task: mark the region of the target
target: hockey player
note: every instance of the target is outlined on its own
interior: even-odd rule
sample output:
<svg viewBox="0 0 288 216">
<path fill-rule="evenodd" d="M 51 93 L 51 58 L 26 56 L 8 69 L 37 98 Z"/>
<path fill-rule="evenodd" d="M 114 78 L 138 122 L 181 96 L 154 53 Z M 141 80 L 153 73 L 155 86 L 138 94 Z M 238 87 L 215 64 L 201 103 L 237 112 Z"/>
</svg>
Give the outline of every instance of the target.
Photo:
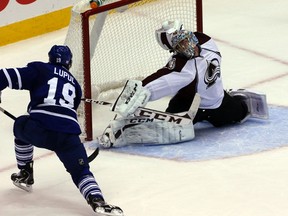
<svg viewBox="0 0 288 216">
<path fill-rule="evenodd" d="M 15 137 L 15 149 L 17 164 L 20 171 L 11 175 L 11 178 L 15 186 L 30 192 L 34 183 L 33 172 L 33 150 L 34 146 L 54 151 L 67 170 L 70 174 L 74 183 L 88 203 L 96 213 L 98 215 L 123 215 L 121 208 L 106 203 L 99 186 L 90 170 L 85 149 L 79 138 L 81 131 L 77 119 L 77 115 L 76 111 L 80 103 L 82 92 L 80 86 L 77 81 L 69 71 L 72 63 L 72 54 L 68 46 L 54 45 L 48 53 L 49 59 L 49 63 L 39 62 L 34 62 L 28 63 L 26 67 L 20 68 L 8 68 L 0 69 L 0 92 L 7 87 L 18 90 L 29 90 L 30 94 L 30 102 L 28 106 L 28 115 L 21 116 L 16 119 L 13 130 Z"/>
<path fill-rule="evenodd" d="M 179 113 L 188 111 L 196 93 L 200 95 L 201 101 L 196 116 L 194 116 L 193 123 L 204 121 L 208 121 L 215 127 L 242 122 L 250 117 L 263 118 L 268 118 L 268 110 L 265 95 L 244 90 L 230 91 L 225 91 L 223 87 L 221 69 L 221 54 L 214 40 L 209 36 L 203 33 L 185 30 L 179 21 L 165 21 L 160 29 L 156 30 L 156 38 L 159 45 L 164 49 L 172 53 L 170 58 L 165 66 L 143 80 L 142 83 L 138 81 L 129 80 L 122 92 L 111 109 L 126 117 L 134 113 L 137 108 L 141 106 L 145 106 L 148 101 L 154 101 L 166 96 L 173 96 L 169 103 L 166 112 L 171 113 Z"/>
</svg>

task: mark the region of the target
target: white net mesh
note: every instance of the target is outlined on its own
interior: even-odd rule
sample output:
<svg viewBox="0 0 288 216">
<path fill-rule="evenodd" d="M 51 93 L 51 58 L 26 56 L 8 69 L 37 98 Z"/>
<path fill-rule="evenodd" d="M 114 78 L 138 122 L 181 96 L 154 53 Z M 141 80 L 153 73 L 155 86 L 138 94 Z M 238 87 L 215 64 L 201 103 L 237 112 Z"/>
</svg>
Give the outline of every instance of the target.
<svg viewBox="0 0 288 216">
<path fill-rule="evenodd" d="M 81 0 L 76 3 L 72 10 L 72 15 L 65 43 L 71 48 L 73 55 L 73 64 L 71 71 L 83 86 L 88 85 L 92 85 L 92 99 L 107 100 L 119 95 L 115 89 L 121 87 L 127 79 L 141 79 L 157 70 L 165 65 L 170 53 L 162 49 L 157 43 L 155 37 L 155 30 L 161 27 L 162 22 L 166 20 L 180 20 L 186 29 L 196 30 L 195 0 L 143 0 L 117 9 L 91 16 L 89 20 L 90 43 L 91 57 L 91 83 L 86 83 L 83 71 L 83 53 L 81 13 L 90 9 L 89 0 Z M 79 109 L 79 119 L 81 124 L 85 123 L 81 116 L 83 116 L 83 105 Z M 114 0 L 107 0 L 105 4 L 117 1 Z"/>
</svg>

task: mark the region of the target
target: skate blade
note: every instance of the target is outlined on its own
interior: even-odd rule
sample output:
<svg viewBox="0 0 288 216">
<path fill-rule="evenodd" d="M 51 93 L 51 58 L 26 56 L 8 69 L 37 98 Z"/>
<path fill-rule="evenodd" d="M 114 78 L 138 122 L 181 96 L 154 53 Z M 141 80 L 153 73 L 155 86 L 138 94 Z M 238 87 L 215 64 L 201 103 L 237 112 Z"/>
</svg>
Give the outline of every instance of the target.
<svg viewBox="0 0 288 216">
<path fill-rule="evenodd" d="M 123 212 L 121 211 L 116 210 L 112 210 L 112 212 L 106 212 L 101 210 L 97 211 L 97 208 L 95 212 L 97 216 L 124 216 Z"/>
<path fill-rule="evenodd" d="M 32 192 L 32 185 L 23 184 L 15 182 L 13 182 L 14 185 L 19 188 L 27 192 Z"/>
</svg>

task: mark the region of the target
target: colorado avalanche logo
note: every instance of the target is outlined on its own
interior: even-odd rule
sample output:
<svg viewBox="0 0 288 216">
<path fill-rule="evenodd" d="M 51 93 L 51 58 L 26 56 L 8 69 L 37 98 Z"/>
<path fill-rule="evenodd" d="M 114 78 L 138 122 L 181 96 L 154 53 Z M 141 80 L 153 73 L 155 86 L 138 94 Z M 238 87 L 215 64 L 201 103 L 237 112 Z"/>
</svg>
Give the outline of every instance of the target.
<svg viewBox="0 0 288 216">
<path fill-rule="evenodd" d="M 214 58 L 216 59 L 212 59 L 209 65 L 205 74 L 204 81 L 207 85 L 206 89 L 207 89 L 213 85 L 214 85 L 218 77 L 221 77 L 221 74 L 220 67 L 218 59 Z"/>
<path fill-rule="evenodd" d="M 174 58 L 172 58 L 168 63 L 167 67 L 169 70 L 173 70 L 175 67 L 176 63 L 176 59 Z"/>
</svg>

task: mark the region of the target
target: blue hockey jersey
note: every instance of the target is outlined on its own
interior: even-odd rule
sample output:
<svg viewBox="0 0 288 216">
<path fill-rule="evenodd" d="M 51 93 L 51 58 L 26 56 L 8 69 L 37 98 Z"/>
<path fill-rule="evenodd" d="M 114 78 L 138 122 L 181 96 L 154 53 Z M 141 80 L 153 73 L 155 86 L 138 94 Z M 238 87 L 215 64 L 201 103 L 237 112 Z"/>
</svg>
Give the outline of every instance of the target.
<svg viewBox="0 0 288 216">
<path fill-rule="evenodd" d="M 31 62 L 26 67 L 20 68 L 8 68 L 0 69 L 0 91 L 8 87 L 12 89 L 23 90 L 29 90 L 30 94 L 30 102 L 27 110 L 31 118 L 41 123 L 43 127 L 49 130 L 80 135 L 81 131 L 77 118 L 77 113 L 76 111 L 81 101 L 82 92 L 79 84 L 72 74 L 63 66 L 49 63 L 39 62 Z"/>
</svg>

